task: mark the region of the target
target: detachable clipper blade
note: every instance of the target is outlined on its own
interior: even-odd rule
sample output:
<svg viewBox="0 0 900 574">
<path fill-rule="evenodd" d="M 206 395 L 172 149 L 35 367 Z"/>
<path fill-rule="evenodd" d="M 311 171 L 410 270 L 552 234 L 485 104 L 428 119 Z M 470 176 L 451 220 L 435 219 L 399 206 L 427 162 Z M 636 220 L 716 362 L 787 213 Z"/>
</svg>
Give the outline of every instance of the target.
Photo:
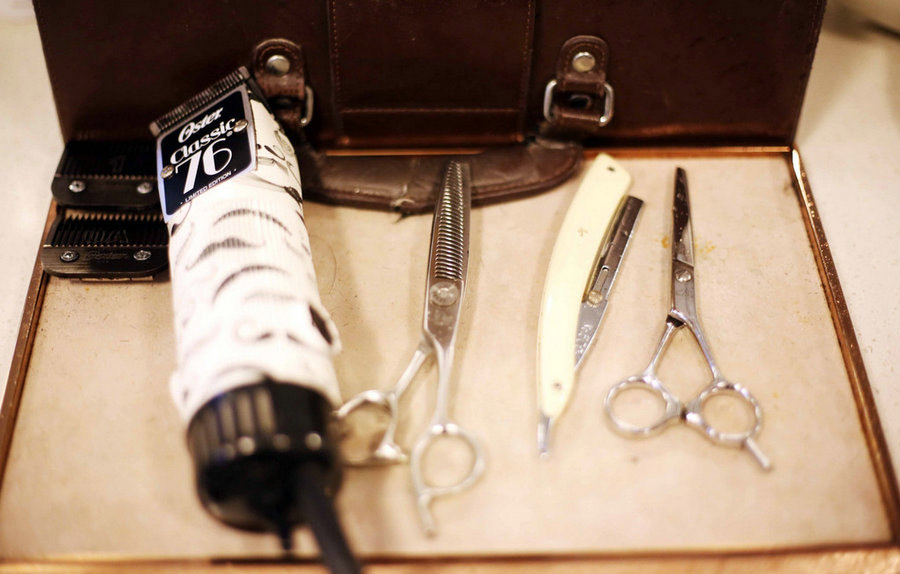
<svg viewBox="0 0 900 574">
<path fill-rule="evenodd" d="M 41 248 L 41 262 L 46 273 L 55 276 L 71 278 L 109 280 L 151 278 L 168 267 L 167 247 L 168 243 L 168 234 L 160 212 L 147 213 L 65 210 L 55 219 Z"/>
<path fill-rule="evenodd" d="M 156 179 L 154 148 L 152 142 L 132 142 L 73 140 L 66 144 L 51 185 L 52 193 L 58 204 L 68 207 L 89 208 L 111 207 L 133 209 L 157 209 L 159 204 Z"/>
</svg>

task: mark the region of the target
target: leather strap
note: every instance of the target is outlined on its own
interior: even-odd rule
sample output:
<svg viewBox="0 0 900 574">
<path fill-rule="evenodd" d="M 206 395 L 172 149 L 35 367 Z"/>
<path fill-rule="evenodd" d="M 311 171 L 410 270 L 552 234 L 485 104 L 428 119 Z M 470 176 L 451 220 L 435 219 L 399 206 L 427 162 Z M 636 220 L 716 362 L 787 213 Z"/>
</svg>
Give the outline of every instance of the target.
<svg viewBox="0 0 900 574">
<path fill-rule="evenodd" d="M 432 210 L 436 194 L 447 162 L 452 159 L 469 162 L 472 176 L 472 204 L 478 206 L 528 196 L 556 187 L 574 175 L 581 165 L 582 149 L 579 144 L 537 139 L 519 144 L 489 148 L 478 154 L 451 155 L 342 156 L 318 153 L 309 144 L 296 146 L 305 198 L 320 202 L 395 211 L 405 214 L 423 213 Z"/>
<path fill-rule="evenodd" d="M 569 137 L 582 138 L 597 134 L 611 116 L 611 101 L 606 101 L 613 96 L 608 89 L 606 73 L 609 56 L 608 44 L 600 37 L 581 35 L 572 38 L 565 42 L 560 50 L 556 65 L 555 86 L 548 87 L 548 123 L 541 128 L 544 133 L 556 137 Z"/>
<path fill-rule="evenodd" d="M 255 46 L 252 59 L 252 68 L 254 78 L 268 100 L 278 120 L 292 138 L 299 138 L 302 128 L 309 121 L 311 108 L 307 100 L 313 96 L 305 80 L 305 68 L 302 50 L 300 46 L 286 39 L 269 39 Z"/>
<path fill-rule="evenodd" d="M 561 93 L 578 93 L 602 96 L 604 92 L 604 85 L 606 81 L 606 71 L 609 54 L 609 49 L 606 41 L 594 36 L 582 35 L 571 38 L 563 44 L 556 65 L 556 72 L 557 90 Z M 584 70 L 577 67 L 578 63 L 587 61 L 589 57 L 585 56 L 576 60 L 576 56 L 584 54 L 593 58 L 594 64 L 591 68 Z"/>
<path fill-rule="evenodd" d="M 304 76 L 303 52 L 299 46 L 285 39 L 271 39 L 259 44 L 253 52 L 252 65 L 255 80 L 296 148 L 302 176 L 305 197 L 323 202 L 395 211 L 405 214 L 425 212 L 433 209 L 435 196 L 447 161 L 459 158 L 471 165 L 473 205 L 479 205 L 533 194 L 555 187 L 573 175 L 580 166 L 582 151 L 580 145 L 540 138 L 511 145 L 492 147 L 473 155 L 448 155 L 344 156 L 319 153 L 307 141 L 303 132 L 304 120 L 309 118 L 307 103 L 312 94 Z M 582 83 L 589 77 L 602 88 L 604 76 L 592 73 L 585 78 L 576 78 L 575 89 L 591 89 Z M 573 44 L 576 54 L 583 44 Z"/>
</svg>

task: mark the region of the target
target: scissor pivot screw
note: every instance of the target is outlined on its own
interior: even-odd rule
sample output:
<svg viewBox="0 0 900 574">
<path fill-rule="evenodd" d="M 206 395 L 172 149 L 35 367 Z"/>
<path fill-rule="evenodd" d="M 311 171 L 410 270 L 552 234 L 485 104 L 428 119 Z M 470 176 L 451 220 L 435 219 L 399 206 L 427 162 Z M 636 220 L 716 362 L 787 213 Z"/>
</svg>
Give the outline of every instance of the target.
<svg viewBox="0 0 900 574">
<path fill-rule="evenodd" d="M 455 284 L 443 282 L 433 285 L 430 291 L 430 298 L 432 302 L 438 305 L 445 306 L 454 304 L 459 298 L 460 293 L 458 288 Z"/>
<path fill-rule="evenodd" d="M 677 271 L 675 277 L 677 281 L 683 283 L 689 281 L 692 277 L 691 271 L 684 269 Z"/>
</svg>

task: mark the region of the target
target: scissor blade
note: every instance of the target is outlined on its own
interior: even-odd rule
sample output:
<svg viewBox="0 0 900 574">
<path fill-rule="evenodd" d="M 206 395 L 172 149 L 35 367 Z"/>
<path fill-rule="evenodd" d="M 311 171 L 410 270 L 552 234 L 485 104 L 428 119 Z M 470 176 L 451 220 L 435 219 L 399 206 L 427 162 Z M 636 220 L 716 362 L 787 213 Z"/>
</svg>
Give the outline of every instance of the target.
<svg viewBox="0 0 900 574">
<path fill-rule="evenodd" d="M 671 276 L 671 303 L 670 316 L 675 318 L 682 322 L 697 322 L 695 295 L 695 279 L 693 241 L 687 178 L 686 173 L 682 168 L 678 168 L 676 172 L 673 205 L 673 230 Z"/>
<path fill-rule="evenodd" d="M 579 312 L 575 352 L 575 370 L 579 369 L 584 358 L 594 339 L 605 314 L 612 288 L 631 240 L 644 201 L 629 195 L 621 203 L 617 212 L 608 229 L 598 254 L 596 263 L 586 286 Z"/>
<path fill-rule="evenodd" d="M 452 344 L 465 287 L 469 246 L 469 225 L 471 205 L 471 181 L 469 164 L 451 160 L 446 167 L 436 203 L 433 222 L 426 294 L 424 329 L 442 346 L 447 347 Z"/>
<path fill-rule="evenodd" d="M 450 161 L 445 170 L 439 195 L 436 201 L 432 233 L 432 244 L 429 263 L 429 278 L 434 281 L 441 280 L 461 281 L 465 279 L 467 269 L 469 232 L 469 213 L 471 202 L 470 179 L 468 164 L 456 161 Z"/>
<path fill-rule="evenodd" d="M 677 261 L 693 267 L 694 261 L 692 231 L 690 219 L 690 207 L 687 178 L 685 170 L 679 167 L 676 171 L 675 186 L 675 193 L 673 203 L 673 261 Z"/>
</svg>

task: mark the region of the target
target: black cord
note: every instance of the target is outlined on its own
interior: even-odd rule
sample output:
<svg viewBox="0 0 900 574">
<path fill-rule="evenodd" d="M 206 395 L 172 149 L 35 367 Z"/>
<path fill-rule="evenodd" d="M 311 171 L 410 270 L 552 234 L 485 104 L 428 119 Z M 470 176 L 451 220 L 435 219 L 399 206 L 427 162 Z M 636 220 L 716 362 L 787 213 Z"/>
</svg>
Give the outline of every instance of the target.
<svg viewBox="0 0 900 574">
<path fill-rule="evenodd" d="M 331 500 L 325 493 L 323 487 L 324 479 L 321 467 L 318 463 L 312 462 L 302 466 L 297 472 L 296 495 L 302 515 L 315 536 L 323 562 L 333 574 L 357 574 L 362 572 L 361 566 L 350 549 Z"/>
</svg>

